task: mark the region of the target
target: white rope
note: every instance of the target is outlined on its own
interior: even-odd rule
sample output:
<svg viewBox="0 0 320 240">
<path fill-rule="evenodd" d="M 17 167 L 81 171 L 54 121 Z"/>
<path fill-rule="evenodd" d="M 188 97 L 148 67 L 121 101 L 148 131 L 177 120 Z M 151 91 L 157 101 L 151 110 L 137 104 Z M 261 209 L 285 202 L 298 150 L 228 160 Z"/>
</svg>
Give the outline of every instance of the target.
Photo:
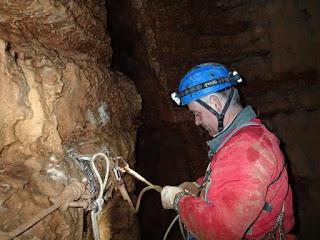
<svg viewBox="0 0 320 240">
<path fill-rule="evenodd" d="M 100 152 L 93 155 L 92 158 L 88 157 L 83 157 L 80 159 L 84 160 L 89 161 L 90 166 L 94 173 L 99 183 L 99 193 L 97 197 L 93 202 L 93 203 L 95 207 L 91 212 L 91 219 L 93 231 L 94 240 L 99 240 L 100 238 L 98 223 L 98 216 L 102 209 L 104 203 L 103 194 L 106 187 L 109 175 L 110 165 L 109 159 L 106 155 L 106 154 Z M 105 162 L 105 173 L 103 181 L 101 177 L 101 176 L 95 165 L 95 162 L 98 157 L 100 157 L 104 158 Z"/>
<path fill-rule="evenodd" d="M 96 168 L 93 162 L 94 170 L 96 175 L 99 176 L 99 177 L 101 181 L 100 189 L 99 193 L 98 198 L 102 198 L 103 197 L 103 193 L 107 184 L 108 179 L 109 175 L 110 164 L 109 161 L 110 161 L 108 157 L 103 153 L 98 153 L 94 155 L 93 156 L 92 158 L 94 162 L 97 157 L 103 157 L 105 160 L 105 175 L 104 180 L 102 183 L 101 177 Z"/>
<path fill-rule="evenodd" d="M 166 240 L 168 236 L 169 232 L 170 232 L 172 227 L 179 217 L 178 213 L 176 216 L 172 221 L 167 229 L 167 230 L 163 238 L 163 240 Z"/>
<path fill-rule="evenodd" d="M 97 197 L 93 202 L 96 208 L 91 211 L 91 217 L 93 232 L 94 240 L 100 240 L 99 230 L 98 223 L 98 216 L 102 208 L 104 202 L 103 198 L 103 194 L 108 181 L 110 166 L 110 160 L 106 154 L 100 152 L 95 154 L 91 157 L 85 156 L 81 157 L 81 159 L 89 162 L 91 168 L 96 176 L 100 186 L 99 193 Z M 150 189 L 153 189 L 161 193 L 161 187 L 152 184 L 139 174 L 130 168 L 128 164 L 121 158 L 123 157 L 118 157 L 117 160 L 122 160 L 125 164 L 124 168 L 119 168 L 122 172 L 126 172 L 133 176 L 137 179 L 145 183 L 150 186 L 145 188 L 140 192 L 135 210 L 136 213 L 139 208 L 141 198 L 144 192 Z M 105 162 L 105 175 L 103 181 L 100 174 L 95 166 L 95 162 L 98 157 L 104 158 Z M 178 214 L 169 225 L 163 238 L 163 240 L 166 240 L 170 231 L 175 222 L 179 219 L 179 223 L 181 232 L 183 239 L 186 239 L 181 221 Z"/>
<path fill-rule="evenodd" d="M 143 189 L 140 193 L 138 199 L 135 209 L 135 212 L 138 212 L 140 205 L 140 203 L 143 193 L 151 189 L 153 189 L 161 193 L 162 187 L 155 185 L 154 185 L 147 180 L 138 173 L 130 168 L 128 164 L 128 163 L 125 162 L 122 157 L 117 158 L 122 161 L 125 165 L 123 168 L 119 168 L 124 172 L 127 172 L 138 180 L 142 181 L 143 182 L 148 185 L 148 186 Z M 167 240 L 166 239 L 172 227 L 177 220 L 178 219 L 179 219 L 179 223 L 181 234 L 184 240 L 185 239 L 186 239 L 185 233 L 183 227 L 183 225 L 179 216 L 179 213 L 173 220 L 170 224 L 164 236 L 163 240 Z"/>
<path fill-rule="evenodd" d="M 181 234 L 184 240 L 186 240 L 186 236 L 183 224 L 179 215 L 179 225 Z"/>
<path fill-rule="evenodd" d="M 99 240 L 100 239 L 99 228 L 97 222 L 97 215 L 99 214 L 94 211 L 96 210 L 92 210 L 91 213 L 91 219 L 93 231 L 93 235 L 95 240 Z"/>
<path fill-rule="evenodd" d="M 165 236 L 164 234 L 163 240 L 166 240 L 168 236 L 168 235 L 172 228 L 174 224 L 177 220 L 178 218 L 179 220 L 179 225 L 181 234 L 184 240 L 186 240 L 186 237 L 182 221 L 181 220 L 179 214 L 177 214 L 170 224 L 166 231 Z"/>
</svg>

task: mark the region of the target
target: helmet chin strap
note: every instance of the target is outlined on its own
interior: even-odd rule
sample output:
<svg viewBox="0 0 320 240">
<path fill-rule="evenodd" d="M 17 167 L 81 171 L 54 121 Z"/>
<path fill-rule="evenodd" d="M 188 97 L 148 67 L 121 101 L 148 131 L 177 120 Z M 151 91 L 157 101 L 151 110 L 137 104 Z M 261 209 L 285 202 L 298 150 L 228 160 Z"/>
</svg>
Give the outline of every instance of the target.
<svg viewBox="0 0 320 240">
<path fill-rule="evenodd" d="M 195 101 L 197 102 L 213 114 L 215 115 L 218 121 L 218 132 L 221 132 L 224 128 L 223 123 L 226 111 L 227 111 L 230 105 L 234 92 L 234 88 L 232 87 L 226 103 L 221 113 L 220 114 L 210 106 L 208 104 L 201 100 L 199 99 Z"/>
</svg>

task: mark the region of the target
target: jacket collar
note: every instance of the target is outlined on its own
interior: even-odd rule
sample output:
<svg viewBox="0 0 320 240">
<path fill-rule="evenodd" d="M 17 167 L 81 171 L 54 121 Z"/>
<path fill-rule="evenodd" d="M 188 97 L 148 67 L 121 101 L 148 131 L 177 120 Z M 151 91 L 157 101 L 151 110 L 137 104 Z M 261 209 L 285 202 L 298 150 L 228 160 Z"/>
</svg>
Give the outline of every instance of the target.
<svg viewBox="0 0 320 240">
<path fill-rule="evenodd" d="M 257 117 L 253 109 L 250 105 L 248 105 L 239 113 L 233 121 L 228 127 L 218 134 L 211 140 L 207 141 L 207 145 L 208 145 L 210 149 L 208 153 L 208 156 L 210 160 L 213 153 L 214 154 L 225 137 L 235 129 L 242 125 L 243 124 Z"/>
</svg>

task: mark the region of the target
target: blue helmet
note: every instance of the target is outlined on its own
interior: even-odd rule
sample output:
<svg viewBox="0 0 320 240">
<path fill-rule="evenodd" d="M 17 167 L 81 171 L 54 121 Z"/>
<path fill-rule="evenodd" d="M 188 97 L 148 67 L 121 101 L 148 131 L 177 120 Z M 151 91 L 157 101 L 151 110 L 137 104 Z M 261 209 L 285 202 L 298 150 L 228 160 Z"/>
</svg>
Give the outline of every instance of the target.
<svg viewBox="0 0 320 240">
<path fill-rule="evenodd" d="M 183 106 L 201 98 L 212 93 L 214 93 L 242 82 L 241 76 L 235 71 L 231 72 L 224 66 L 218 63 L 213 63 L 209 62 L 198 65 L 192 68 L 182 79 L 179 86 L 178 91 L 171 94 L 172 99 L 179 105 Z"/>
</svg>

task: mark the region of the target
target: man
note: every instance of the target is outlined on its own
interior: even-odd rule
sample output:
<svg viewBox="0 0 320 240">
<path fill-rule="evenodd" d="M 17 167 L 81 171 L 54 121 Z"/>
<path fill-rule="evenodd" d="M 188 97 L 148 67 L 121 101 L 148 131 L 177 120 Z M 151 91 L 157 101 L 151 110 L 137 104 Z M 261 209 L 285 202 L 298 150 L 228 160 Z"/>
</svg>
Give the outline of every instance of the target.
<svg viewBox="0 0 320 240">
<path fill-rule="evenodd" d="M 240 103 L 238 91 L 234 86 L 243 81 L 237 72 L 230 72 L 225 66 L 215 63 L 204 63 L 193 68 L 182 79 L 179 86 L 179 90 L 171 95 L 178 105 L 188 105 L 189 110 L 194 114 L 195 124 L 201 126 L 206 129 L 213 139 L 207 142 L 210 149 L 209 154 L 210 162 L 205 175 L 194 183 L 184 183 L 179 186 L 165 186 L 161 193 L 162 206 L 166 209 L 175 209 L 180 215 L 182 221 L 190 234 L 188 239 L 281 239 L 290 238 L 286 234 L 291 230 L 294 224 L 294 217 L 292 205 L 292 193 L 289 185 L 287 172 L 283 155 L 279 147 L 279 141 L 260 121 L 250 106 L 243 108 Z"/>
</svg>

